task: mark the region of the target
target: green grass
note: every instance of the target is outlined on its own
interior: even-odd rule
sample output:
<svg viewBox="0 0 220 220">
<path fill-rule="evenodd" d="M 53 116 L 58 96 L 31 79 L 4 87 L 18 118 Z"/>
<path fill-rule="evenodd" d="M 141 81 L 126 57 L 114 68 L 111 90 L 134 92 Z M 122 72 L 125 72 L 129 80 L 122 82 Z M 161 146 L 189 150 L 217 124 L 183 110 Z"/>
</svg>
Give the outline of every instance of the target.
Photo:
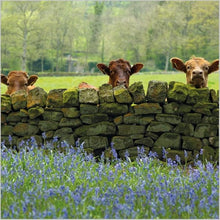
<svg viewBox="0 0 220 220">
<path fill-rule="evenodd" d="M 83 82 L 83 81 L 88 83 L 94 86 L 98 87 L 103 84 L 108 82 L 108 76 L 104 75 L 101 75 L 97 76 L 84 76 L 62 77 L 39 77 L 38 81 L 34 84 L 40 87 L 44 89 L 44 90 L 48 92 L 53 89 L 65 88 L 78 87 L 79 83 Z M 185 75 L 184 73 L 162 74 L 156 74 L 141 73 L 131 76 L 130 81 L 130 85 L 135 82 L 140 81 L 143 83 L 145 91 L 147 91 L 148 83 L 151 80 L 165 81 L 169 83 L 171 81 L 176 81 L 186 83 Z M 218 90 L 219 88 L 219 75 L 218 73 L 214 73 L 209 75 L 209 80 L 208 85 L 210 89 L 213 89 Z M 5 85 L 1 84 L 1 93 L 5 93 L 6 89 Z"/>
</svg>

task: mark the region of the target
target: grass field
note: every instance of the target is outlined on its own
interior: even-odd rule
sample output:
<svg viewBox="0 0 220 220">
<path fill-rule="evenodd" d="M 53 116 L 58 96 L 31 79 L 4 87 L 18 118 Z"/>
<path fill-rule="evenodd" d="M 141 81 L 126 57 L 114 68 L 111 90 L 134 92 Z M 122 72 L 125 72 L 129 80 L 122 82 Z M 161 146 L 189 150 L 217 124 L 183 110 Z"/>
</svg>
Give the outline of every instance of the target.
<svg viewBox="0 0 220 220">
<path fill-rule="evenodd" d="M 140 148 L 138 161 L 130 162 L 128 155 L 126 161 L 117 160 L 117 155 L 113 153 L 115 159 L 110 163 L 109 161 L 105 162 L 102 156 L 101 161 L 96 162 L 92 155 L 85 154 L 79 145 L 77 149 L 67 146 L 64 142 L 61 147 L 62 152 L 52 149 L 57 148 L 56 139 L 50 144 L 46 144 L 39 149 L 32 138 L 29 143 L 33 147 L 25 149 L 25 144 L 22 145 L 22 149 L 18 153 L 14 153 L 12 149 L 8 149 L 2 143 L 1 152 L 1 218 L 14 219 L 46 219 L 55 219 L 59 218 L 64 219 L 87 219 L 91 218 L 130 219 L 128 218 L 136 219 L 140 218 L 151 219 L 163 218 L 168 219 L 212 219 L 210 218 L 218 219 L 219 215 L 219 207 L 218 203 L 219 193 L 219 172 L 218 168 L 209 163 L 205 165 L 196 160 L 193 168 L 185 165 L 181 165 L 177 166 L 179 160 L 177 156 L 175 161 L 167 159 L 167 163 L 162 163 L 154 159 L 156 155 L 151 152 L 148 157 Z M 166 159 L 166 153 L 164 149 L 163 153 Z"/>
<path fill-rule="evenodd" d="M 34 84 L 40 87 L 44 89 L 44 90 L 48 92 L 53 89 L 66 88 L 76 87 L 78 86 L 80 82 L 86 82 L 97 87 L 98 87 L 103 84 L 108 82 L 108 76 L 104 75 L 101 75 L 97 76 L 85 76 L 63 77 L 39 77 L 38 81 Z M 151 80 L 165 81 L 169 83 L 171 81 L 176 81 L 185 83 L 186 82 L 185 75 L 184 73 L 162 74 L 146 74 L 140 73 L 132 76 L 131 75 L 130 81 L 130 85 L 135 82 L 140 81 L 143 83 L 145 91 L 147 91 L 148 83 Z M 213 73 L 209 75 L 209 80 L 208 85 L 210 89 L 213 89 L 218 90 L 219 88 L 219 74 L 217 73 Z M 1 84 L 1 93 L 5 93 L 6 89 L 5 85 Z"/>
</svg>

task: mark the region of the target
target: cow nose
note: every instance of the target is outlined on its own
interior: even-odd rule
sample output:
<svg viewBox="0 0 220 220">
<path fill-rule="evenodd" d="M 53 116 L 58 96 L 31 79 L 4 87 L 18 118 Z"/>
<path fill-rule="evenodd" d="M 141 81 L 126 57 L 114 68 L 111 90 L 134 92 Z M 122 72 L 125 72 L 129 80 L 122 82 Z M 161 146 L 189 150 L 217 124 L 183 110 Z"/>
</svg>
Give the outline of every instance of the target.
<svg viewBox="0 0 220 220">
<path fill-rule="evenodd" d="M 116 84 L 117 86 L 122 85 L 126 85 L 126 81 L 125 80 L 121 81 L 117 80 Z"/>
<path fill-rule="evenodd" d="M 200 76 L 204 73 L 200 70 L 194 70 L 193 73 L 194 76 Z"/>
</svg>

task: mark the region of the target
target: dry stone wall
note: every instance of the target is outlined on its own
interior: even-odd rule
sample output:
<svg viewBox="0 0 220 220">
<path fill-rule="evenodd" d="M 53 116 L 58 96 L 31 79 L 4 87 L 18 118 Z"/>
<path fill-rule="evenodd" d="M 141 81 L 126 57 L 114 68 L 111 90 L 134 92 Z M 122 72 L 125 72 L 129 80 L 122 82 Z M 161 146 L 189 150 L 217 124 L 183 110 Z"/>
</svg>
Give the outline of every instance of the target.
<svg viewBox="0 0 220 220">
<path fill-rule="evenodd" d="M 48 94 L 41 88 L 37 87 L 30 91 L 28 95 L 22 91 L 17 92 L 10 96 L 6 95 L 1 95 L 1 137 L 7 146 L 18 145 L 33 136 L 39 145 L 46 141 L 51 141 L 56 136 L 59 142 L 65 141 L 74 146 L 76 141 L 83 143 L 86 150 L 95 154 L 99 155 L 104 151 L 106 155 L 110 155 L 109 150 L 112 145 L 122 159 L 127 150 L 131 158 L 137 157 L 137 147 L 144 147 L 147 154 L 151 151 L 157 153 L 161 160 L 163 146 L 168 152 L 167 157 L 174 159 L 177 154 L 184 163 L 184 153 L 187 153 L 187 160 L 192 161 L 203 148 L 203 157 L 213 161 L 218 160 L 219 142 L 219 103 L 218 92 L 207 88 L 197 89 L 179 82 L 170 82 L 169 85 L 165 82 L 155 81 L 150 81 L 148 87 L 146 95 L 141 81 L 133 84 L 127 89 L 122 86 L 116 87 L 113 89 L 111 85 L 107 84 L 102 85 L 97 92 L 95 89 L 85 89 L 79 90 L 76 88 L 51 90 Z M 9 135 L 13 137 L 11 145 L 8 140 Z"/>
</svg>

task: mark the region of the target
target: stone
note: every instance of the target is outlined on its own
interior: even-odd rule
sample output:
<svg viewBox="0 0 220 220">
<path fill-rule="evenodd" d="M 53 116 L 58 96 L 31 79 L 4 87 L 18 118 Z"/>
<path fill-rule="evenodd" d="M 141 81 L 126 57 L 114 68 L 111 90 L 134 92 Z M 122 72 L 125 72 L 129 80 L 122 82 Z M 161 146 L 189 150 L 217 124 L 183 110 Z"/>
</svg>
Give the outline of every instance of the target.
<svg viewBox="0 0 220 220">
<path fill-rule="evenodd" d="M 194 124 L 199 124 L 201 122 L 202 118 L 202 114 L 198 113 L 188 113 L 184 114 L 183 118 L 183 122 Z"/>
<path fill-rule="evenodd" d="M 97 90 L 96 90 L 92 88 L 88 88 L 84 89 L 80 89 L 79 92 L 79 101 L 80 103 L 89 104 L 98 104 L 99 102 L 99 98 Z"/>
<path fill-rule="evenodd" d="M 199 113 L 206 115 L 211 115 L 211 110 L 218 107 L 217 103 L 200 103 L 200 102 L 196 104 L 193 106 L 193 111 Z"/>
<path fill-rule="evenodd" d="M 135 115 L 144 115 L 151 114 L 162 113 L 162 107 L 157 103 L 141 103 L 143 104 L 135 105 L 134 107 Z"/>
<path fill-rule="evenodd" d="M 63 98 L 63 94 L 66 89 L 55 89 L 50 91 L 49 91 L 46 102 L 47 107 L 57 108 L 64 107 Z"/>
<path fill-rule="evenodd" d="M 67 127 L 76 128 L 82 125 L 82 124 L 81 120 L 77 118 L 75 119 L 65 118 L 63 118 L 60 120 L 59 127 Z"/>
<path fill-rule="evenodd" d="M 123 125 L 118 125 L 118 135 L 123 136 L 127 135 L 140 134 L 144 134 L 145 132 L 145 126 L 141 125 L 125 125 L 121 124 Z"/>
<path fill-rule="evenodd" d="M 1 124 L 5 124 L 7 122 L 6 118 L 7 120 L 7 114 L 1 113 Z"/>
<path fill-rule="evenodd" d="M 127 89 L 123 86 L 116 86 L 116 88 L 115 86 L 113 90 L 114 96 L 115 98 L 118 103 L 126 104 L 130 104 L 134 101 L 133 100 Z"/>
<path fill-rule="evenodd" d="M 80 127 L 75 129 L 75 133 L 73 133 L 77 136 L 89 136 L 104 135 L 108 136 L 109 135 L 115 135 L 116 131 L 116 128 L 114 123 L 108 122 L 100 122 L 95 124 L 89 125 L 84 125 Z"/>
<path fill-rule="evenodd" d="M 115 101 L 114 98 L 113 92 L 113 88 L 112 85 L 108 84 L 103 84 L 103 85 L 99 87 L 99 93 L 100 103 L 105 103 L 103 102 L 111 103 Z"/>
<path fill-rule="evenodd" d="M 148 137 L 152 138 L 153 141 L 154 139 L 154 141 L 158 139 L 159 135 L 155 133 L 147 131 L 146 130 L 145 136 Z"/>
<path fill-rule="evenodd" d="M 114 122 L 117 126 L 118 125 L 123 123 L 123 116 L 119 116 L 115 118 L 114 117 Z"/>
<path fill-rule="evenodd" d="M 25 118 L 29 117 L 28 111 L 25 109 L 20 109 L 19 115 L 21 118 Z"/>
<path fill-rule="evenodd" d="M 149 137 L 144 137 L 146 138 L 142 138 L 134 141 L 135 146 L 136 145 L 138 145 L 142 146 L 143 145 L 149 147 L 153 147 L 154 141 Z"/>
<path fill-rule="evenodd" d="M 215 137 L 209 137 L 209 144 L 216 148 L 219 148 L 219 137 L 217 136 Z"/>
<path fill-rule="evenodd" d="M 178 114 L 179 104 L 175 102 L 170 102 L 172 103 L 168 103 L 164 105 L 163 104 L 164 113 L 171 114 Z"/>
<path fill-rule="evenodd" d="M 211 101 L 214 103 L 218 103 L 219 101 L 218 97 L 215 90 L 214 89 L 210 89 L 210 93 Z"/>
<path fill-rule="evenodd" d="M 81 145 L 83 142 L 83 148 L 90 148 L 94 150 L 106 148 L 109 146 L 107 137 L 99 136 L 84 136 L 86 137 L 81 137 L 79 140 Z"/>
<path fill-rule="evenodd" d="M 98 114 L 83 115 L 80 116 L 81 121 L 85 124 L 92 124 L 103 121 L 108 121 L 108 115 L 106 114 L 96 113 Z"/>
<path fill-rule="evenodd" d="M 63 93 L 63 102 L 65 106 L 70 106 L 68 107 L 77 106 L 79 105 L 79 92 L 77 88 L 72 88 L 65 90 Z"/>
<path fill-rule="evenodd" d="M 44 131 L 45 139 L 52 139 L 54 136 L 55 131 L 46 131 L 45 133 Z"/>
<path fill-rule="evenodd" d="M 97 105 L 85 104 L 80 104 L 80 113 L 81 115 L 86 114 L 93 114 L 98 113 L 98 106 Z"/>
<path fill-rule="evenodd" d="M 190 105 L 184 104 L 182 103 L 179 105 L 178 114 L 181 114 L 190 113 L 192 109 L 192 106 Z"/>
<path fill-rule="evenodd" d="M 209 137 L 216 136 L 217 134 L 218 127 L 216 125 L 206 124 L 197 124 L 197 125 L 195 129 L 194 136 L 200 138 Z"/>
<path fill-rule="evenodd" d="M 54 137 L 58 137 L 59 138 L 65 135 L 70 134 L 72 133 L 72 129 L 68 127 L 63 127 L 65 128 L 61 128 L 55 131 L 54 136 Z"/>
<path fill-rule="evenodd" d="M 157 114 L 156 116 L 156 120 L 160 122 L 166 122 L 172 124 L 179 124 L 181 121 L 182 117 L 180 116 L 169 114 L 170 115 L 166 114 Z"/>
<path fill-rule="evenodd" d="M 56 111 L 44 111 L 43 115 L 43 119 L 46 121 L 55 121 L 59 122 L 63 116 L 63 113 L 59 111 L 58 112 Z"/>
<path fill-rule="evenodd" d="M 219 123 L 219 117 L 213 116 L 204 116 L 202 119 L 202 123 L 207 124 L 211 124 L 218 125 Z"/>
<path fill-rule="evenodd" d="M 114 149 L 116 150 L 120 150 L 129 148 L 134 146 L 133 143 L 132 139 L 128 137 L 120 136 L 115 136 L 112 138 L 112 142 L 111 143 Z"/>
<path fill-rule="evenodd" d="M 24 90 L 19 90 L 11 94 L 11 102 L 14 110 L 20 110 L 18 109 L 26 108 L 27 102 L 27 92 Z"/>
<path fill-rule="evenodd" d="M 28 110 L 28 112 L 30 119 L 34 119 L 43 114 L 44 112 L 44 108 L 43 108 L 39 106 L 35 107 L 33 107 Z"/>
<path fill-rule="evenodd" d="M 125 124 L 139 124 L 140 122 L 141 116 L 138 116 L 134 114 L 130 113 L 124 115 L 123 120 Z"/>
<path fill-rule="evenodd" d="M 39 121 L 39 126 L 40 130 L 44 132 L 44 131 L 48 131 L 55 130 L 58 128 L 58 122 L 54 121 Z"/>
<path fill-rule="evenodd" d="M 189 92 L 186 102 L 188 104 L 195 104 L 199 102 L 201 103 L 205 102 L 209 102 L 210 93 L 208 88 L 193 88 L 189 87 Z"/>
<path fill-rule="evenodd" d="M 63 113 L 64 117 L 69 118 L 78 118 L 80 115 L 80 110 L 79 112 L 78 108 L 74 107 L 70 108 L 62 108 L 61 110 Z"/>
<path fill-rule="evenodd" d="M 139 104 L 145 102 L 145 93 L 144 88 L 142 82 L 137 82 L 133 83 L 133 84 L 129 86 L 128 90 L 130 93 L 133 99 L 134 104 Z"/>
<path fill-rule="evenodd" d="M 112 103 L 104 103 L 100 104 L 99 108 L 99 112 L 102 113 L 109 114 L 107 115 L 113 116 L 117 116 L 125 114 L 128 112 L 128 106 L 124 104 Z"/>
<path fill-rule="evenodd" d="M 8 113 L 12 111 L 11 98 L 9 95 L 1 95 L 1 112 L 6 113 Z"/>
<path fill-rule="evenodd" d="M 184 136 L 182 136 L 183 141 L 182 148 L 184 149 L 193 151 L 194 150 L 201 150 L 202 146 L 202 142 L 199 138 Z"/>
<path fill-rule="evenodd" d="M 168 123 L 164 122 L 162 122 L 152 121 L 147 128 L 147 131 L 154 132 L 167 132 L 172 131 L 173 127 L 173 126 Z"/>
<path fill-rule="evenodd" d="M 27 123 L 22 123 L 20 122 L 16 124 L 12 131 L 15 135 L 20 136 L 29 136 L 34 135 L 38 133 L 39 129 L 37 126 L 31 125 Z"/>
<path fill-rule="evenodd" d="M 4 125 L 2 126 L 1 127 L 1 135 L 5 136 L 12 135 L 13 135 L 12 129 L 13 131 L 13 126 L 8 125 Z"/>
<path fill-rule="evenodd" d="M 35 88 L 29 91 L 27 97 L 27 108 L 31 108 L 36 106 L 45 107 L 46 105 L 47 96 L 47 92 L 43 90 L 43 89 L 39 87 L 35 87 Z"/>
<path fill-rule="evenodd" d="M 8 147 L 12 147 L 18 145 L 16 144 L 18 137 L 17 136 L 13 136 L 11 140 L 8 135 L 6 136 L 1 135 L 1 143 L 3 146 L 3 142 L 5 146 Z"/>
<path fill-rule="evenodd" d="M 193 136 L 194 134 L 194 126 L 191 124 L 182 122 L 180 123 L 175 127 L 173 131 L 176 133 L 185 135 L 186 136 Z"/>
<path fill-rule="evenodd" d="M 212 114 L 214 116 L 219 117 L 219 108 L 215 108 L 217 109 L 213 109 Z"/>
<path fill-rule="evenodd" d="M 185 83 L 175 82 L 173 81 L 169 83 L 169 88 L 167 96 L 167 98 L 169 102 L 171 101 L 172 103 L 172 101 L 180 103 L 184 103 L 186 100 L 188 93 L 188 89 L 187 85 L 183 84 Z"/>
<path fill-rule="evenodd" d="M 208 159 L 206 160 L 213 162 L 216 157 L 215 153 L 216 155 L 216 153 L 214 149 L 212 147 L 208 146 L 204 146 L 203 149 L 203 156 L 202 154 L 203 159 Z"/>
<path fill-rule="evenodd" d="M 181 147 L 181 136 L 179 134 L 171 133 L 163 133 L 156 141 L 154 144 L 155 147 L 161 147 L 175 149 L 179 149 L 180 151 Z"/>
<path fill-rule="evenodd" d="M 133 140 L 135 140 L 144 138 L 144 134 L 135 134 L 128 136 Z"/>
<path fill-rule="evenodd" d="M 148 86 L 147 95 L 147 99 L 149 102 L 164 103 L 167 96 L 168 86 L 167 82 L 163 82 L 154 80 L 150 80 L 152 81 L 149 81 Z"/>
<path fill-rule="evenodd" d="M 20 112 L 13 112 L 9 113 L 6 120 L 8 121 L 6 122 L 20 122 L 21 121 Z"/>
<path fill-rule="evenodd" d="M 66 135 L 67 134 L 63 135 L 60 139 L 61 145 L 62 147 L 62 142 L 64 142 L 68 144 L 69 145 L 74 147 L 75 145 L 75 139 L 73 134 L 68 134 Z"/>
</svg>

